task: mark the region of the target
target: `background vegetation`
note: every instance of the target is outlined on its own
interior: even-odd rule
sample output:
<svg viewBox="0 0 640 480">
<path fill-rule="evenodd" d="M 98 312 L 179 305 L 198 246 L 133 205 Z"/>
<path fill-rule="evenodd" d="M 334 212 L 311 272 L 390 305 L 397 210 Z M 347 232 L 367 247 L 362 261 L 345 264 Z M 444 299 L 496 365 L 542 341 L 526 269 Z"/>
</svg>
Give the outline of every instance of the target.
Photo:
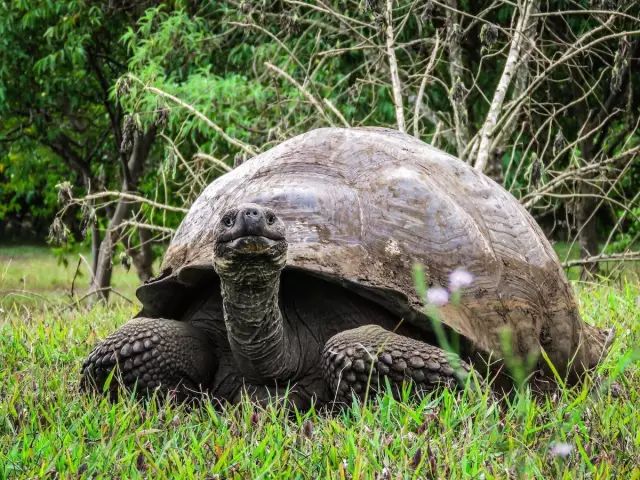
<svg viewBox="0 0 640 480">
<path fill-rule="evenodd" d="M 93 251 L 85 262 L 94 292 L 107 297 L 113 261 L 133 264 L 141 280 L 152 276 L 152 263 L 186 209 L 206 184 L 242 161 L 295 134 L 320 126 L 388 126 L 403 130 L 452 153 L 496 179 L 522 201 L 554 239 L 578 244 L 582 258 L 571 260 L 593 274 L 604 261 L 639 259 L 637 244 L 640 233 L 640 137 L 637 130 L 640 113 L 640 5 L 636 1 L 610 0 L 433 1 L 364 0 L 344 2 L 282 0 L 238 1 L 225 2 L 21 1 L 6 3 L 0 22 L 0 230 L 3 239 L 16 238 L 42 241 L 46 236 L 65 245 L 83 241 Z"/>
</svg>

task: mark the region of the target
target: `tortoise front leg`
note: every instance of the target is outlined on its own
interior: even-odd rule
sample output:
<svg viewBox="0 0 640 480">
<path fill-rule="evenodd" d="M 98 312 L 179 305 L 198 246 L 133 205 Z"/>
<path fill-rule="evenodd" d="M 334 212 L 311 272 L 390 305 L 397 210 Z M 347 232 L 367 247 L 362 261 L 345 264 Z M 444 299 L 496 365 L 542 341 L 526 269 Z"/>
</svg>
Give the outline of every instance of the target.
<svg viewBox="0 0 640 480">
<path fill-rule="evenodd" d="M 389 381 L 396 395 L 399 393 L 403 382 L 411 379 L 416 385 L 415 393 L 419 395 L 440 386 L 452 387 L 461 384 L 469 370 L 469 366 L 456 357 L 455 360 L 445 351 L 432 345 L 388 331 L 377 325 L 366 325 L 361 327 L 344 331 L 331 337 L 325 345 L 322 357 L 323 372 L 331 393 L 338 401 L 349 401 L 352 396 L 364 397 L 368 386 L 370 391 L 378 391 L 385 388 L 385 378 Z"/>
<path fill-rule="evenodd" d="M 142 396 L 156 389 L 165 394 L 174 390 L 179 398 L 194 396 L 211 385 L 217 364 L 210 342 L 204 332 L 188 323 L 165 319 L 137 318 L 128 322 L 95 347 L 83 365 L 82 370 L 81 388 L 87 390 L 92 388 L 100 392 L 112 371 L 116 369 L 109 387 L 111 396 L 115 396 L 119 386 L 129 389 L 137 388 L 137 392 Z"/>
</svg>

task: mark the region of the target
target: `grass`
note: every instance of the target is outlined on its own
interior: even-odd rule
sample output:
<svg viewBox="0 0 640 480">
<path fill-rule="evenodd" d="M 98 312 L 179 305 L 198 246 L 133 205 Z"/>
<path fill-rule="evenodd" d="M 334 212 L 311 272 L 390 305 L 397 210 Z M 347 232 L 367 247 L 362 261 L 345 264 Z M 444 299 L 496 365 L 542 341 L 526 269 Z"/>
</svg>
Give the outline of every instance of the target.
<svg viewBox="0 0 640 480">
<path fill-rule="evenodd" d="M 640 286 L 628 282 L 615 286 L 581 284 L 578 288 L 582 314 L 587 322 L 616 327 L 618 335 L 606 361 L 596 373 L 597 379 L 589 379 L 580 387 L 561 389 L 550 397 L 536 401 L 527 389 L 500 404 L 486 392 L 437 392 L 421 401 L 397 401 L 387 394 L 364 406 L 357 405 L 330 416 L 313 411 L 290 414 L 274 405 L 262 409 L 247 402 L 220 410 L 211 402 L 195 408 L 168 404 L 142 403 L 126 397 L 115 403 L 77 393 L 80 363 L 95 343 L 136 313 L 136 306 L 122 300 L 90 310 L 74 306 L 67 294 L 76 265 L 60 266 L 45 249 L 0 249 L 0 478 L 167 478 L 192 479 L 217 478 L 333 478 L 344 479 L 371 478 L 640 478 L 640 371 L 637 364 L 640 329 Z M 136 279 L 118 269 L 115 282 L 126 296 L 132 297 Z M 606 388 L 606 383 L 617 380 L 617 388 Z"/>
<path fill-rule="evenodd" d="M 21 307 L 36 307 L 41 304 L 53 302 L 57 304 L 61 302 L 73 303 L 72 286 L 74 295 L 81 295 L 87 291 L 89 283 L 88 267 L 84 259 L 91 261 L 89 252 L 84 252 L 63 258 L 57 258 L 49 249 L 38 246 L 2 246 L 0 248 L 0 307 L 11 310 L 14 305 Z M 135 299 L 135 288 L 140 284 L 134 270 L 127 271 L 117 263 L 114 267 L 113 288 L 131 300 Z"/>
</svg>

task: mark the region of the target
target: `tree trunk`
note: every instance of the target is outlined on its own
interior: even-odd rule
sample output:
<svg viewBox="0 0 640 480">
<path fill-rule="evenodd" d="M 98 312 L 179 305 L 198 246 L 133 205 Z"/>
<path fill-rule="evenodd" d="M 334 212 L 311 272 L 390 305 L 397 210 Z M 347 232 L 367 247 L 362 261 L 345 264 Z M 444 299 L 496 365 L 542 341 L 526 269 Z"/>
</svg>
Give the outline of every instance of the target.
<svg viewBox="0 0 640 480">
<path fill-rule="evenodd" d="M 495 134 L 494 130 L 498 122 L 509 87 L 511 83 L 519 62 L 523 45 L 523 41 L 531 13 L 536 9 L 536 2 L 530 1 L 523 4 L 519 12 L 519 16 L 511 42 L 509 52 L 501 76 L 497 85 L 484 123 L 479 132 L 477 155 L 474 166 L 479 171 L 484 172 L 486 168 L 492 153 L 492 144 Z"/>
<path fill-rule="evenodd" d="M 96 294 L 98 299 L 105 301 L 108 300 L 112 274 L 113 264 L 112 265 L 113 247 L 112 235 L 108 229 L 100 245 L 98 257 L 96 264 L 96 268 L 94 277 L 94 281 L 91 288 L 91 292 Z"/>
<path fill-rule="evenodd" d="M 95 273 L 97 270 L 100 246 L 100 235 L 99 226 L 96 218 L 96 221 L 92 224 L 91 229 L 91 241 L 92 269 L 90 273 L 91 275 L 91 285 L 94 285 L 95 281 Z"/>
<path fill-rule="evenodd" d="M 447 0 L 447 5 L 450 7 L 445 10 L 447 18 L 447 24 L 449 31 L 446 41 L 449 54 L 449 70 L 452 107 L 454 116 L 455 135 L 457 148 L 457 155 L 461 160 L 466 160 L 465 150 L 469 142 L 469 123 L 466 102 L 466 89 L 464 85 L 464 71 L 460 33 L 459 17 L 457 0 Z"/>
<path fill-rule="evenodd" d="M 593 197 L 581 197 L 578 202 L 577 210 L 578 238 L 581 258 L 587 258 L 599 254 L 598 239 L 595 210 L 597 207 L 597 199 Z M 598 271 L 598 263 L 592 263 L 590 264 L 585 264 L 581 275 L 583 279 L 587 279 Z M 580 189 L 583 194 L 588 194 L 588 190 L 592 190 L 585 184 L 585 188 Z"/>
<path fill-rule="evenodd" d="M 127 253 L 131 258 L 138 277 L 140 281 L 145 282 L 153 277 L 153 271 L 152 266 L 154 258 L 151 246 L 151 236 L 149 230 L 142 228 L 138 229 L 140 245 L 136 246 L 132 242 L 130 237 L 125 238 L 124 242 Z"/>
<path fill-rule="evenodd" d="M 589 182 L 590 178 L 585 178 L 579 185 L 578 192 L 580 196 L 577 199 L 577 209 L 576 216 L 578 231 L 578 240 L 580 247 L 580 254 L 582 259 L 597 255 L 599 253 L 595 211 L 598 207 L 598 201 L 595 196 L 596 190 L 594 186 Z M 595 142 L 593 137 L 587 137 L 580 143 L 584 160 L 588 164 L 593 163 L 596 150 Z M 597 262 L 590 264 L 585 264 L 581 274 L 582 279 L 587 279 L 597 272 L 598 266 Z"/>
<path fill-rule="evenodd" d="M 107 302 L 109 296 L 113 266 L 113 257 L 115 244 L 119 241 L 121 226 L 132 210 L 133 204 L 128 200 L 121 198 L 116 206 L 100 245 L 94 280 L 90 292 L 95 293 L 98 299 Z M 128 162 L 123 167 L 122 191 L 135 192 L 137 185 L 142 173 L 144 163 L 148 155 L 156 135 L 156 125 L 151 125 L 146 132 L 133 131 L 134 140 Z"/>
</svg>

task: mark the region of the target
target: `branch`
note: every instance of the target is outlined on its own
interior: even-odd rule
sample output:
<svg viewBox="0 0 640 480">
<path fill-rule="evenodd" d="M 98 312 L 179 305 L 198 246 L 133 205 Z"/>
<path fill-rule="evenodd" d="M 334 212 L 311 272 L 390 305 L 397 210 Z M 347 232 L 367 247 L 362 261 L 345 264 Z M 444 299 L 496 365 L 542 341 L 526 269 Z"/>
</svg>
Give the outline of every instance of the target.
<svg viewBox="0 0 640 480">
<path fill-rule="evenodd" d="M 370 24 L 361 21 L 352 17 L 346 16 L 330 8 L 329 6 L 325 5 L 319 0 L 318 1 L 321 7 L 310 3 L 297 0 L 284 0 L 289 4 L 301 6 L 334 16 L 345 28 L 352 31 L 357 36 L 361 38 L 361 40 L 369 41 L 369 39 L 358 31 L 354 26 L 369 28 Z"/>
<path fill-rule="evenodd" d="M 535 36 L 537 27 L 538 19 L 535 15 L 539 5 L 534 5 L 531 10 L 528 23 L 523 25 L 522 36 L 522 49 L 520 59 L 516 68 L 511 98 L 515 98 L 526 88 L 530 78 L 530 60 L 534 51 L 537 51 L 536 40 Z M 502 147 L 506 147 L 505 143 L 507 139 L 511 139 L 516 128 L 521 127 L 520 134 L 523 132 L 523 123 L 517 121 L 519 115 L 519 111 L 527 104 L 527 101 L 522 101 L 517 106 L 512 117 L 512 121 L 506 124 L 497 131 L 494 131 L 493 138 L 490 149 L 493 151 L 498 150 Z M 511 106 L 508 102 L 506 106 Z M 512 149 L 515 145 L 516 144 L 512 144 Z"/>
<path fill-rule="evenodd" d="M 168 227 L 159 226 L 151 224 L 144 223 L 138 222 L 131 220 L 127 220 L 119 224 L 123 227 L 129 226 L 133 227 L 137 229 L 162 232 L 170 235 L 174 233 L 175 229 Z"/>
<path fill-rule="evenodd" d="M 80 199 L 73 199 L 76 201 L 88 201 L 111 197 L 119 199 L 129 200 L 133 202 L 137 202 L 144 203 L 152 207 L 169 211 L 181 213 L 187 213 L 188 209 L 173 206 L 160 203 L 144 198 L 144 197 L 128 193 L 115 191 L 104 191 L 84 196 Z"/>
<path fill-rule="evenodd" d="M 424 72 L 416 99 L 413 123 L 413 135 L 417 138 L 419 138 L 419 131 L 420 109 L 424 92 L 429 80 L 431 72 L 434 68 L 439 46 L 439 35 L 438 30 L 436 30 L 435 43 L 429 60 Z"/>
<path fill-rule="evenodd" d="M 186 169 L 189 173 L 192 179 L 198 183 L 199 183 L 200 187 L 204 189 L 206 187 L 206 183 L 197 175 L 189 165 L 182 155 L 178 148 L 172 140 L 167 136 L 162 133 L 160 135 L 171 147 L 175 154 L 180 160 Z"/>
<path fill-rule="evenodd" d="M 89 68 L 93 71 L 102 90 L 102 102 L 108 115 L 114 137 L 114 145 L 122 166 L 124 178 L 128 186 L 133 183 L 126 159 L 126 155 L 121 151 L 122 138 L 123 134 L 120 122 L 122 114 L 120 105 L 117 101 L 112 103 L 109 97 L 110 83 L 106 78 L 96 59 L 96 51 L 90 48 L 87 56 Z"/>
<path fill-rule="evenodd" d="M 586 39 L 592 36 L 595 31 L 600 29 L 593 29 L 577 40 L 562 56 L 551 63 L 538 74 L 524 91 L 515 100 L 511 107 L 507 108 L 505 113 L 501 118 L 494 128 L 495 129 L 501 128 L 502 124 L 510 122 L 516 113 L 515 111 L 521 101 L 532 95 L 534 91 L 549 75 L 554 69 L 568 62 L 581 53 L 594 47 L 603 42 L 629 36 L 636 36 L 640 35 L 640 29 L 636 30 L 629 30 L 611 33 L 595 39 L 583 45 L 581 45 Z"/>
<path fill-rule="evenodd" d="M 406 131 L 403 107 L 402 90 L 402 85 L 399 77 L 397 61 L 395 52 L 393 27 L 392 6 L 393 0 L 386 0 L 386 50 L 389 64 L 392 86 L 393 98 L 395 107 L 398 130 L 403 133 Z"/>
<path fill-rule="evenodd" d="M 591 264 L 605 262 L 640 261 L 640 251 L 632 251 L 630 252 L 607 254 L 601 254 L 580 259 L 568 261 L 562 263 L 563 267 L 570 267 L 580 265 Z"/>
<path fill-rule="evenodd" d="M 128 74 L 128 77 L 131 78 L 142 85 L 144 90 L 146 90 L 168 99 L 187 110 L 203 121 L 220 135 L 224 139 L 229 143 L 239 148 L 252 156 L 256 156 L 257 152 L 249 145 L 228 135 L 222 128 L 192 106 L 178 98 L 160 89 L 146 85 L 138 78 L 132 74 Z"/>
<path fill-rule="evenodd" d="M 333 113 L 338 117 L 345 127 L 350 128 L 350 124 L 348 122 L 342 114 L 333 104 L 328 98 L 324 98 L 323 100 Z"/>
<path fill-rule="evenodd" d="M 69 167 L 80 174 L 86 187 L 93 181 L 89 164 L 86 159 L 80 156 L 72 145 L 74 144 L 73 140 L 64 133 L 59 133 L 54 139 L 50 140 L 43 139 L 42 143 L 47 146 L 64 160 Z"/>
<path fill-rule="evenodd" d="M 519 18 L 516 27 L 502 74 L 497 86 L 484 124 L 480 132 L 477 156 L 474 166 L 477 170 L 482 171 L 485 169 L 491 152 L 491 142 L 495 127 L 505 99 L 507 91 L 519 60 L 522 43 L 523 31 L 535 6 L 536 2 L 532 0 L 524 4 Z"/>
<path fill-rule="evenodd" d="M 91 290 L 81 297 L 75 300 L 65 308 L 69 308 L 78 304 L 88 298 L 95 295 L 103 295 L 108 292 L 112 293 L 120 297 L 132 305 L 137 304 L 129 298 L 112 287 L 104 287 Z"/>
<path fill-rule="evenodd" d="M 331 119 L 326 113 L 318 100 L 306 89 L 292 77 L 281 69 L 272 64 L 268 62 L 265 62 L 264 65 L 268 68 L 274 71 L 284 78 L 292 84 L 299 90 L 324 118 L 331 126 L 336 126 Z"/>
<path fill-rule="evenodd" d="M 212 155 L 206 154 L 202 152 L 197 152 L 199 153 L 194 154 L 192 158 L 196 159 L 197 158 L 201 158 L 206 160 L 210 162 L 221 169 L 225 172 L 231 172 L 232 168 L 221 160 L 214 157 Z"/>
<path fill-rule="evenodd" d="M 287 47 L 285 43 L 281 41 L 278 37 L 269 31 L 269 30 L 254 23 L 244 23 L 231 21 L 230 24 L 242 27 L 254 28 L 268 36 L 278 44 L 282 48 L 286 51 L 289 56 L 300 68 L 300 69 L 304 70 L 304 66 L 292 51 Z"/>
<path fill-rule="evenodd" d="M 457 150 L 457 156 L 464 160 L 465 156 L 464 152 L 469 144 L 468 116 L 464 98 L 457 99 L 450 93 L 450 97 L 454 118 L 455 134 Z M 449 34 L 447 40 L 449 52 L 449 58 L 450 92 L 454 91 L 458 82 L 463 83 L 463 77 L 464 71 L 462 57 L 462 50 L 459 38 L 454 34 Z M 458 24 L 458 19 L 457 0 L 447 0 L 447 7 L 445 12 L 449 29 L 454 30 Z"/>
<path fill-rule="evenodd" d="M 578 180 L 583 180 L 594 172 L 605 171 L 608 165 L 615 165 L 619 160 L 629 156 L 637 155 L 640 151 L 640 146 L 631 149 L 609 159 L 596 163 L 592 163 L 573 169 L 564 171 L 539 188 L 525 195 L 520 201 L 525 209 L 529 209 L 535 205 L 541 198 L 549 193 L 560 188 L 571 181 Z"/>
<path fill-rule="evenodd" d="M 127 190 L 131 191 L 136 190 L 141 176 L 144 165 L 148 157 L 157 133 L 157 125 L 154 121 L 144 132 L 134 132 L 133 147 L 129 155 L 129 160 L 125 163 L 129 174 L 122 186 L 122 191 Z"/>
</svg>

